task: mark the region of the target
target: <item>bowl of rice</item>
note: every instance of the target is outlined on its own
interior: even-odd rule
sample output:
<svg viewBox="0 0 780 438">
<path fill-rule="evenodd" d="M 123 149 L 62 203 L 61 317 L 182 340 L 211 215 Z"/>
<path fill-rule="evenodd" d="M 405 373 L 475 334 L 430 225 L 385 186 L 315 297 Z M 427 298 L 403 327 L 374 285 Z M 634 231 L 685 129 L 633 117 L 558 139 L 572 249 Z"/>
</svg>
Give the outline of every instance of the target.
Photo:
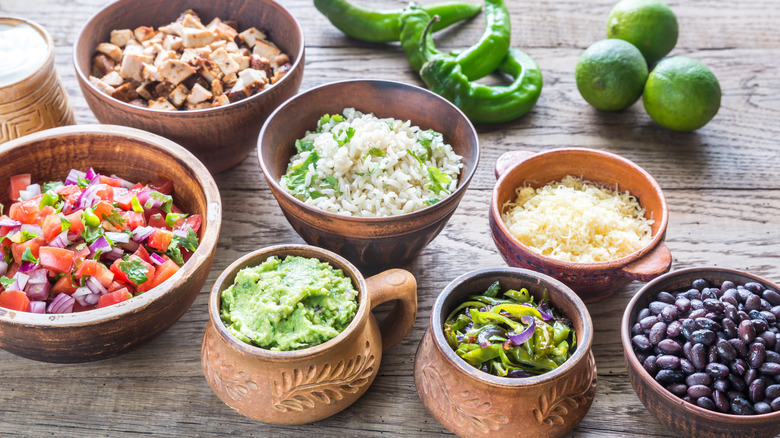
<svg viewBox="0 0 780 438">
<path fill-rule="evenodd" d="M 633 162 L 615 154 L 582 148 L 562 148 L 539 153 L 524 151 L 509 152 L 499 157 L 496 166 L 497 182 L 492 195 L 489 218 L 492 236 L 501 255 L 510 266 L 532 269 L 554 277 L 569 286 L 587 303 L 606 298 L 631 281 L 649 281 L 671 269 L 672 256 L 664 242 L 668 218 L 668 208 L 661 188 L 652 176 Z"/>
<path fill-rule="evenodd" d="M 258 142 L 258 157 L 267 182 L 288 221 L 307 243 L 331 250 L 362 267 L 389 267 L 407 265 L 443 229 L 463 196 L 477 167 L 479 156 L 478 138 L 473 126 L 460 110 L 441 97 L 422 88 L 397 82 L 380 80 L 359 80 L 332 83 L 317 87 L 291 98 L 273 113 L 262 128 Z"/>
</svg>

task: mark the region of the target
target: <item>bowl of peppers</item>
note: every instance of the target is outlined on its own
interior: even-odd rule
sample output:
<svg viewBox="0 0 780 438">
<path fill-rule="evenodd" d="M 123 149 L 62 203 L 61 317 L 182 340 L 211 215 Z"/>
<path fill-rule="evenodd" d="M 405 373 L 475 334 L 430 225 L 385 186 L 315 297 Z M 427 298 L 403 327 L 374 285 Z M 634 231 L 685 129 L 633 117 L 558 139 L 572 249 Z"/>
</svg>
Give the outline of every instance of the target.
<svg viewBox="0 0 780 438">
<path fill-rule="evenodd" d="M 430 323 L 416 354 L 414 373 L 416 387 L 423 404 L 437 420 L 451 431 L 462 436 L 509 436 L 522 429 L 530 436 L 563 436 L 575 427 L 588 412 L 595 396 L 597 371 L 592 351 L 593 325 L 586 307 L 579 297 L 563 283 L 543 274 L 519 268 L 491 268 L 469 272 L 452 281 L 440 294 L 432 309 Z"/>
</svg>

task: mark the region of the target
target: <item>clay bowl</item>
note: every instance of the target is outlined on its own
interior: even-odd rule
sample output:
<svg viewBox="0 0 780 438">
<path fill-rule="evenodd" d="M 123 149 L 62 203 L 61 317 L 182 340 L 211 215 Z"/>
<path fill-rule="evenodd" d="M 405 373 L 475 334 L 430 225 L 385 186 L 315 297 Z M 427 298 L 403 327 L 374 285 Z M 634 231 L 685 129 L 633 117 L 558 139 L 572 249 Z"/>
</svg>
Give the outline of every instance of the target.
<svg viewBox="0 0 780 438">
<path fill-rule="evenodd" d="M 422 250 L 444 227 L 464 195 L 478 164 L 479 156 L 478 138 L 473 126 L 460 110 L 446 100 L 427 90 L 403 83 L 381 80 L 354 80 L 328 84 L 308 90 L 287 101 L 269 117 L 261 132 L 258 144 L 258 157 L 268 185 L 290 224 L 307 243 L 329 249 L 362 267 L 404 266 L 417 256 Z M 464 161 L 458 188 L 449 196 L 440 202 L 416 212 L 382 218 L 368 218 L 350 217 L 327 212 L 305 204 L 282 189 L 279 180 L 285 174 L 290 159 L 296 152 L 294 141 L 303 137 L 306 131 L 316 129 L 318 119 L 325 114 L 341 114 L 345 108 L 351 108 L 383 118 L 390 117 L 401 120 L 409 120 L 423 129 L 432 129 L 443 134 L 445 140 Z"/>
<path fill-rule="evenodd" d="M 651 175 L 634 163 L 622 157 L 611 153 L 581 148 L 564 148 L 538 153 L 523 151 L 508 152 L 498 158 L 495 169 L 497 180 L 492 196 L 489 217 L 492 237 L 501 255 L 509 265 L 530 269 L 547 274 L 561 281 L 570 287 L 587 303 L 605 299 L 632 280 L 648 281 L 668 271 L 672 261 L 671 255 L 664 242 L 668 219 L 668 210 L 665 198 L 659 185 Z M 646 218 L 655 220 L 652 226 L 652 240 L 648 245 L 633 253 L 619 259 L 605 262 L 587 263 L 564 262 L 538 254 L 522 244 L 512 236 L 501 218 L 504 203 L 516 199 L 515 188 L 525 185 L 537 188 L 561 179 L 568 175 L 573 175 L 614 188 L 617 184 L 621 191 L 628 191 L 637 198 L 646 212 Z"/>
<path fill-rule="evenodd" d="M 549 276 L 525 269 L 511 268 L 491 268 L 469 272 L 452 281 L 439 295 L 432 309 L 429 327 L 426 331 L 416 353 L 414 368 L 415 385 L 422 402 L 435 419 L 452 432 L 464 437 L 487 437 L 523 435 L 537 437 L 561 437 L 572 429 L 585 417 L 594 399 L 597 382 L 597 370 L 591 349 L 593 338 L 593 324 L 584 303 L 571 289 Z M 572 321 L 576 332 L 578 345 L 573 355 L 561 367 L 540 376 L 525 378 L 510 378 L 494 376 L 474 368 L 458 356 L 447 343 L 442 327 L 450 312 L 463 301 L 467 295 L 484 292 L 495 280 L 500 281 L 502 290 L 526 288 L 539 300 L 546 288 L 548 302 Z"/>
<path fill-rule="evenodd" d="M 170 327 L 190 306 L 204 285 L 213 259 L 221 222 L 221 202 L 217 186 L 207 169 L 188 151 L 167 139 L 135 129 L 117 126 L 83 125 L 52 129 L 29 135 L 0 146 L 0 202 L 9 206 L 9 176 L 21 173 L 31 173 L 33 181 L 62 180 L 71 168 L 84 169 L 92 167 L 98 172 L 117 175 L 131 181 L 152 180 L 162 176 L 174 181 L 174 200 L 184 211 L 201 214 L 204 219 L 200 232 L 200 244 L 190 260 L 172 277 L 157 287 L 137 297 L 110 307 L 77 313 L 53 315 L 11 311 L 0 307 L 0 348 L 20 356 L 41 361 L 67 363 L 92 361 L 118 355 L 149 342 Z"/>
<path fill-rule="evenodd" d="M 212 288 L 209 300 L 209 320 L 202 343 L 201 362 L 205 376 L 214 393 L 231 408 L 252 419 L 275 424 L 302 424 L 321 420 L 345 409 L 363 395 L 376 377 L 383 352 L 401 342 L 411 329 L 415 319 L 417 308 L 416 281 L 411 273 L 400 269 L 393 269 L 365 279 L 357 269 L 345 259 L 329 251 L 307 245 L 279 245 L 258 250 L 244 256 L 224 270 Z M 272 256 L 283 258 L 290 255 L 316 258 L 342 270 L 358 291 L 358 310 L 351 324 L 336 337 L 317 346 L 295 351 L 272 351 L 244 343 L 228 332 L 220 317 L 221 293 L 233 284 L 238 271 L 246 267 L 257 266 Z M 371 312 L 378 304 L 397 299 L 394 309 L 378 324 Z"/>
<path fill-rule="evenodd" d="M 182 145 L 200 159 L 212 173 L 226 170 L 240 163 L 254 146 L 263 121 L 280 104 L 297 93 L 301 83 L 304 67 L 304 39 L 302 31 L 296 20 L 283 6 L 272 0 L 119 0 L 105 7 L 88 20 L 78 35 L 74 47 L 74 64 L 81 89 L 92 112 L 101 123 L 125 125 L 138 128 L 164 136 Z M 171 22 L 187 9 L 195 10 L 205 24 L 216 17 L 226 20 L 233 19 L 238 21 L 240 31 L 253 26 L 267 31 L 268 37 L 293 59 L 293 67 L 284 78 L 273 86 L 248 98 L 221 107 L 199 110 L 171 112 L 137 107 L 112 98 L 96 89 L 88 80 L 91 69 L 91 61 L 98 43 L 109 41 L 111 30 L 147 26 L 157 27 Z"/>
<path fill-rule="evenodd" d="M 663 275 L 644 286 L 633 298 L 625 310 L 621 325 L 621 336 L 628 375 L 634 390 L 642 404 L 657 418 L 660 423 L 679 436 L 702 438 L 741 438 L 774 437 L 780 434 L 780 411 L 768 414 L 743 416 L 710 411 L 685 401 L 668 391 L 647 372 L 640 363 L 631 345 L 631 328 L 636 321 L 639 311 L 649 305 L 660 291 L 674 292 L 681 289 L 689 290 L 694 279 L 704 278 L 715 288 L 727 280 L 740 284 L 748 282 L 758 282 L 771 289 L 780 290 L 780 286 L 755 274 L 732 269 L 712 267 L 699 267 L 682 269 Z"/>
</svg>

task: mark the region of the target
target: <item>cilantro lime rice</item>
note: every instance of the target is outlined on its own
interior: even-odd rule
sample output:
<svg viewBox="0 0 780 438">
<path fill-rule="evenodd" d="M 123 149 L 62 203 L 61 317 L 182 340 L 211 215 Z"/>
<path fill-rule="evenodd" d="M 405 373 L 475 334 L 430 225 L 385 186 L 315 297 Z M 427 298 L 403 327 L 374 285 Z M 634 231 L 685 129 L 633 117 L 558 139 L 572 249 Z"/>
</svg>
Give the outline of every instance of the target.
<svg viewBox="0 0 780 438">
<path fill-rule="evenodd" d="M 442 134 L 411 125 L 410 121 L 402 121 L 389 118 L 380 119 L 371 114 L 365 114 L 348 107 L 341 115 L 324 115 L 319 121 L 316 131 L 308 131 L 304 137 L 296 141 L 297 154 L 292 157 L 286 174 L 281 178 L 281 185 L 289 193 L 307 204 L 332 213 L 362 217 L 381 217 L 414 212 L 443 200 L 455 190 L 462 167 L 462 157 L 454 153 L 451 146 L 445 143 Z"/>
</svg>

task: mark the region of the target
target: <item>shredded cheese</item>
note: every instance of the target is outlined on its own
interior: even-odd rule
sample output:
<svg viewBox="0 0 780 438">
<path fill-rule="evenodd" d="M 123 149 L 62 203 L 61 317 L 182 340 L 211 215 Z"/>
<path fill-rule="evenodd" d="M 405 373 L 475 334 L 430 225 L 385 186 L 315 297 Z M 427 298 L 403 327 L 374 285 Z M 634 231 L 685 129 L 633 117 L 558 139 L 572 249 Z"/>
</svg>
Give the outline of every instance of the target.
<svg viewBox="0 0 780 438">
<path fill-rule="evenodd" d="M 645 218 L 645 211 L 634 196 L 627 192 L 614 191 L 573 176 L 567 176 L 559 182 L 554 182 L 540 188 L 520 187 L 516 188 L 517 200 L 504 203 L 502 219 L 511 233 L 520 243 L 541 255 L 568 262 L 589 263 L 613 260 L 626 256 L 649 244 L 652 237 L 651 225 L 653 220 Z"/>
</svg>

